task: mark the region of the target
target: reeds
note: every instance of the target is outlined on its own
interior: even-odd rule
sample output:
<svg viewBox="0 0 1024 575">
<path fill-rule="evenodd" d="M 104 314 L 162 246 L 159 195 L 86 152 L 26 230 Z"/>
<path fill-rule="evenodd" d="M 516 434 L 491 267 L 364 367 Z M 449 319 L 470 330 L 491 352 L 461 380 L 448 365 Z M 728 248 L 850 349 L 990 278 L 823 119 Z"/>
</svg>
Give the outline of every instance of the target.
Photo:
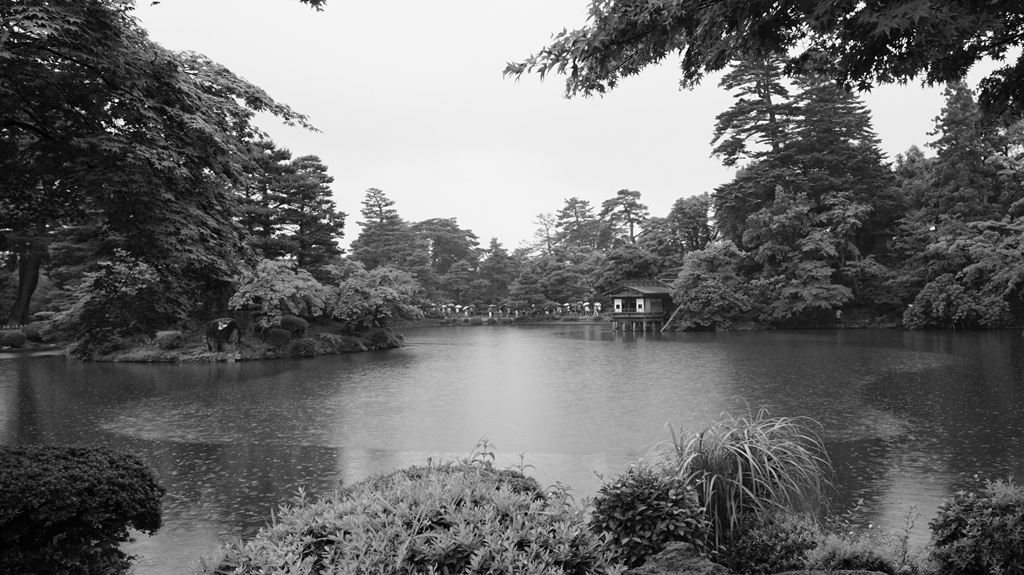
<svg viewBox="0 0 1024 575">
<path fill-rule="evenodd" d="M 721 419 L 712 423 L 699 432 L 678 431 L 670 426 L 672 437 L 669 455 L 678 472 L 696 491 L 713 530 L 713 544 L 717 546 L 733 539 L 745 519 L 766 516 L 776 511 L 783 510 L 816 514 L 832 494 L 831 467 L 820 438 L 812 428 L 818 426 L 813 420 L 803 418 L 771 417 L 765 408 L 756 413 L 737 416 L 723 413 Z"/>
</svg>

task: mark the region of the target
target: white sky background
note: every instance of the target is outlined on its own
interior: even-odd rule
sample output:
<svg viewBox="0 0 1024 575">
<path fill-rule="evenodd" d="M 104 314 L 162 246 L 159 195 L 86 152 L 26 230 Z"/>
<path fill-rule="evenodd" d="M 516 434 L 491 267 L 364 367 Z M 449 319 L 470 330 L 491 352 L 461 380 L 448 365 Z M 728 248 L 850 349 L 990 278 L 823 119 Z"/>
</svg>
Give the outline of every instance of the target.
<svg viewBox="0 0 1024 575">
<path fill-rule="evenodd" d="M 563 77 L 524 76 L 518 83 L 501 75 L 507 61 L 520 61 L 546 44 L 557 31 L 582 27 L 586 21 L 587 0 L 331 0 L 322 13 L 294 0 L 165 0 L 154 6 L 150 0 L 138 0 L 136 14 L 153 39 L 169 49 L 201 52 L 310 118 L 320 133 L 285 127 L 272 118 L 261 118 L 259 125 L 294 155 L 316 154 L 329 167 L 337 207 L 347 213 L 345 246 L 359 234 L 359 211 L 366 188 L 382 188 L 406 222 L 450 216 L 479 236 L 482 248 L 495 236 L 509 251 L 532 239 L 537 214 L 557 212 L 571 196 L 587 200 L 596 208 L 622 188 L 638 190 L 654 216 L 665 216 L 676 199 L 708 191 L 730 180 L 734 173 L 709 156 L 714 117 L 732 104 L 731 94 L 717 88 L 717 76 L 693 91 L 678 91 L 677 59 L 627 80 L 605 97 L 565 99 Z M 864 97 L 873 114 L 874 126 L 890 159 L 915 144 L 924 147 L 942 105 L 941 90 L 912 86 L 882 86 Z"/>
</svg>

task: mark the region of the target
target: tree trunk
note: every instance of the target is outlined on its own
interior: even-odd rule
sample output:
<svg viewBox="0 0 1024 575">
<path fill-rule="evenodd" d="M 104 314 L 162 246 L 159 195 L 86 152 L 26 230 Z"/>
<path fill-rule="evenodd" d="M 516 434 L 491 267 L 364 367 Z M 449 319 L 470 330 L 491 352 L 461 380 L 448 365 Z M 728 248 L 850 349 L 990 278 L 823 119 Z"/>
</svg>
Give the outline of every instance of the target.
<svg viewBox="0 0 1024 575">
<path fill-rule="evenodd" d="M 30 302 L 38 283 L 40 267 L 45 253 L 34 249 L 30 246 L 26 253 L 20 255 L 18 264 L 19 280 L 17 295 L 7 321 L 7 325 L 22 325 L 28 323 Z"/>
</svg>

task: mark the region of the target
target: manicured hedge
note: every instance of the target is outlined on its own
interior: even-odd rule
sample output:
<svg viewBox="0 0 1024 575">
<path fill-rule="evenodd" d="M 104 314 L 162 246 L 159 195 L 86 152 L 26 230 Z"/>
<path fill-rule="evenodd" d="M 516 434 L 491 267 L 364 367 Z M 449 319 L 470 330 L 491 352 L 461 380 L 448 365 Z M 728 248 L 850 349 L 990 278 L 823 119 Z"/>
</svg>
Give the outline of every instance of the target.
<svg viewBox="0 0 1024 575">
<path fill-rule="evenodd" d="M 132 559 L 117 548 L 120 543 L 130 541 L 129 528 L 151 534 L 161 527 L 161 498 L 165 492 L 148 466 L 132 455 L 103 448 L 34 446 L 22 447 L 0 446 L 0 550 L 0 573 L 7 575 L 46 573 L 74 575 L 107 575 L 128 572 Z"/>
<path fill-rule="evenodd" d="M 280 318 L 280 328 L 289 331 L 294 338 L 303 338 L 308 327 L 308 322 L 302 318 L 292 315 L 285 315 Z"/>
</svg>

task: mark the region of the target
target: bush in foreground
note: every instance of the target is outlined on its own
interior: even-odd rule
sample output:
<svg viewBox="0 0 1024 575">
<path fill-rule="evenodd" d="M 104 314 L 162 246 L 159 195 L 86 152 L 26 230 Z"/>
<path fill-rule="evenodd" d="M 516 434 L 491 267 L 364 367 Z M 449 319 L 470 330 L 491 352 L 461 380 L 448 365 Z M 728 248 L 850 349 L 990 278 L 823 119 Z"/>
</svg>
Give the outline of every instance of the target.
<svg viewBox="0 0 1024 575">
<path fill-rule="evenodd" d="M 598 574 L 623 572 L 602 547 L 601 540 L 586 528 L 584 511 L 574 505 L 564 489 L 542 495 L 532 481 L 515 472 L 497 472 L 478 462 L 403 470 L 370 478 L 328 498 L 312 501 L 301 495 L 294 504 L 282 507 L 272 524 L 262 529 L 252 540 L 227 545 L 213 561 L 199 561 L 198 574 L 312 573 L 437 573 Z"/>
<path fill-rule="evenodd" d="M 986 481 L 981 493 L 961 491 L 940 506 L 939 514 L 929 525 L 933 533 L 934 545 L 933 557 L 940 565 L 943 573 L 961 573 L 965 575 L 996 573 L 1011 575 L 1024 574 L 1024 489 L 1008 481 Z"/>
<path fill-rule="evenodd" d="M 165 492 L 150 469 L 134 456 L 102 448 L 32 446 L 28 447 L 0 447 L 0 550 L 0 573 L 12 575 L 48 573 L 74 575 L 108 575 L 128 573 L 132 559 L 118 548 L 118 544 L 130 541 L 129 528 L 152 535 L 161 525 L 161 498 Z"/>
<path fill-rule="evenodd" d="M 789 571 L 805 570 L 807 552 L 816 548 L 820 539 L 823 535 L 819 526 L 810 519 L 796 514 L 784 513 L 777 516 L 763 518 L 747 526 L 739 537 L 722 550 L 718 560 L 733 572 L 749 575 L 767 575 Z"/>
<path fill-rule="evenodd" d="M 630 567 L 640 566 L 651 556 L 665 549 L 668 543 L 679 541 L 690 543 L 698 553 L 704 550 L 708 525 L 694 490 L 680 476 L 667 474 L 647 466 L 637 466 L 602 486 L 594 500 L 594 508 L 590 524 L 592 530 L 607 534 L 608 547 L 617 554 L 619 559 Z"/>
</svg>

